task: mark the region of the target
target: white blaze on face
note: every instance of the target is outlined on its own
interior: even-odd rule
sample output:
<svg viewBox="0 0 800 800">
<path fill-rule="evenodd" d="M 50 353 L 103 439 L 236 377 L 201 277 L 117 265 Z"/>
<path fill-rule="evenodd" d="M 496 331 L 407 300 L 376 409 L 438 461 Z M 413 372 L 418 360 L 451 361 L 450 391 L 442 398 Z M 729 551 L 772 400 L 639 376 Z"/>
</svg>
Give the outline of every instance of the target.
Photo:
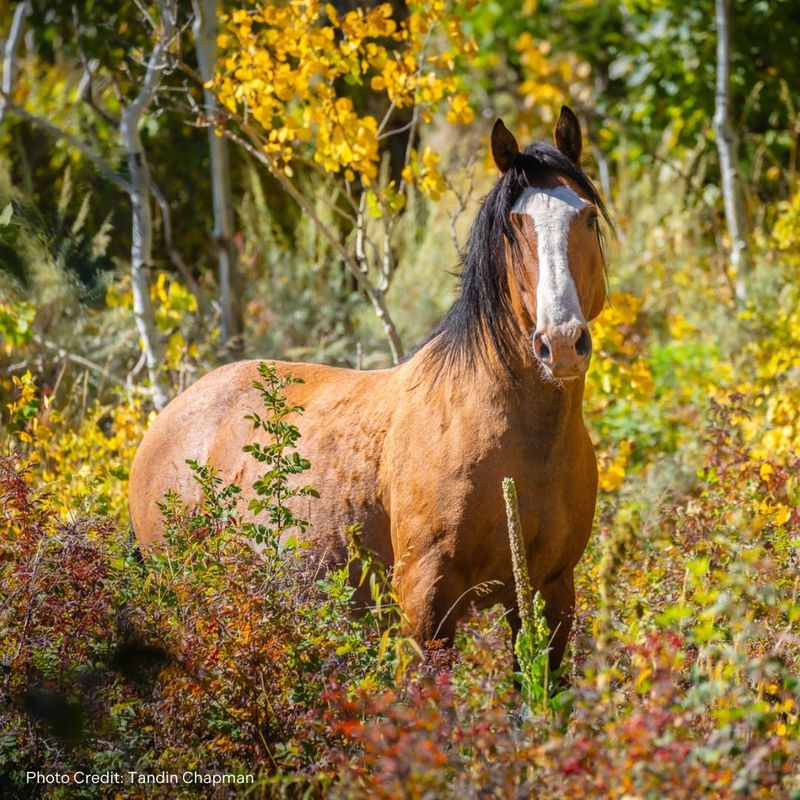
<svg viewBox="0 0 800 800">
<path fill-rule="evenodd" d="M 575 216 L 590 203 L 577 195 L 569 186 L 560 185 L 552 188 L 530 188 L 525 190 L 512 208 L 512 213 L 525 214 L 532 218 L 536 232 L 539 272 L 536 300 L 537 306 L 537 330 L 572 324 L 583 324 L 585 320 L 581 309 L 576 287 L 568 263 L 568 240 L 570 225 Z"/>
</svg>

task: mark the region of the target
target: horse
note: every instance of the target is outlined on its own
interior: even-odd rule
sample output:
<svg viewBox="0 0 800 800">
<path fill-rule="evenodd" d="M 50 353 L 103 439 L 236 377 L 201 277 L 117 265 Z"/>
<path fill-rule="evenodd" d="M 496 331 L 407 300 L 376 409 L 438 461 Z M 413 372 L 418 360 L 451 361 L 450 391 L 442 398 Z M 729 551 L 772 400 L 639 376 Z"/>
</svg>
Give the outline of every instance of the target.
<svg viewBox="0 0 800 800">
<path fill-rule="evenodd" d="M 490 151 L 500 176 L 480 206 L 461 257 L 459 295 L 438 326 L 410 357 L 392 368 L 364 371 L 307 363 L 275 362 L 277 373 L 303 379 L 284 390 L 288 402 L 305 410 L 295 421 L 300 431 L 299 450 L 312 466 L 300 478 L 319 492 L 319 499 L 302 498 L 302 516 L 311 523 L 304 536 L 326 567 L 344 565 L 348 557 L 348 526 L 360 523 L 362 544 L 391 569 L 394 589 L 411 634 L 423 646 L 453 642 L 456 625 L 473 603 L 480 608 L 503 603 L 514 635 L 520 630 L 501 481 L 506 476 L 514 477 L 531 584 L 544 599 L 544 613 L 552 634 L 550 662 L 554 670 L 561 662 L 574 614 L 574 570 L 589 540 L 595 509 L 598 479 L 595 452 L 582 417 L 582 398 L 593 345 L 588 323 L 600 313 L 606 300 L 605 258 L 599 216 L 610 227 L 609 215 L 594 185 L 580 167 L 582 136 L 576 115 L 564 105 L 554 129 L 553 143 L 537 142 L 522 149 L 500 119 L 491 132 Z M 170 489 L 191 506 L 201 504 L 200 489 L 186 461 L 212 464 L 224 479 L 243 487 L 243 506 L 256 494 L 250 487 L 260 475 L 258 462 L 242 450 L 256 435 L 245 416 L 260 408 L 258 360 L 245 360 L 215 368 L 174 399 L 156 418 L 139 447 L 131 467 L 129 493 L 132 524 L 141 547 L 150 547 L 163 536 L 159 503 Z"/>
</svg>

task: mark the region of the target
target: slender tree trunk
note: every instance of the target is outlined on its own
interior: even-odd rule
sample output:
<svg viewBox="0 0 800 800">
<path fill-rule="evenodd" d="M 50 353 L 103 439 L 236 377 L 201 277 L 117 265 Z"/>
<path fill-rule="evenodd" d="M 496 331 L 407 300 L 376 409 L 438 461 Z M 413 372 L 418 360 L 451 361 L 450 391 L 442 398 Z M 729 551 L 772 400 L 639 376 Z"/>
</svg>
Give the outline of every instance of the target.
<svg viewBox="0 0 800 800">
<path fill-rule="evenodd" d="M 152 219 L 149 184 L 149 167 L 141 143 L 138 127 L 142 113 L 131 105 L 122 114 L 121 136 L 128 158 L 131 188 L 129 192 L 132 214 L 131 268 L 134 315 L 146 364 L 152 387 L 154 404 L 159 410 L 165 406 L 168 400 L 161 369 L 164 359 L 163 343 L 155 325 L 154 311 L 150 295 L 150 268 L 152 261 Z"/>
<path fill-rule="evenodd" d="M 2 79 L 0 101 L 0 124 L 2 124 L 13 87 L 16 54 L 23 34 L 26 18 L 31 12 L 32 8 L 29 0 L 21 1 L 15 9 L 9 34 L 4 46 Z"/>
<path fill-rule="evenodd" d="M 736 300 L 740 303 L 745 300 L 747 292 L 747 281 L 751 266 L 747 240 L 745 215 L 741 184 L 738 168 L 738 137 L 730 120 L 730 70 L 732 14 L 731 0 L 715 0 L 717 36 L 717 65 L 714 125 L 721 172 L 721 185 L 724 201 L 726 223 L 731 243 L 731 262 L 735 275 L 735 288 Z"/>
<path fill-rule="evenodd" d="M 234 219 L 230 175 L 228 141 L 219 135 L 213 126 L 208 127 L 211 170 L 211 179 L 214 219 L 213 239 L 218 258 L 221 317 L 221 335 L 226 357 L 230 359 L 241 357 L 244 347 L 241 302 L 241 284 L 238 266 L 238 256 L 234 239 Z M 193 30 L 200 74 L 204 82 L 212 80 L 216 62 L 216 43 L 217 33 L 216 0 L 193 0 L 194 14 Z M 213 92 L 204 88 L 204 99 L 207 118 L 212 121 L 217 115 L 217 102 Z"/>
<path fill-rule="evenodd" d="M 159 87 L 166 64 L 167 49 L 174 30 L 174 5 L 168 0 L 163 0 L 159 5 L 161 29 L 148 61 L 142 85 L 136 98 L 122 110 L 120 125 L 120 137 L 127 156 L 130 173 L 130 185 L 128 189 L 132 212 L 131 272 L 134 315 L 152 388 L 154 406 L 160 410 L 169 401 L 166 377 L 162 369 L 164 361 L 164 345 L 156 327 L 153 307 L 150 296 L 150 270 L 152 262 L 152 221 L 150 172 L 139 129 L 142 119 L 152 102 Z"/>
<path fill-rule="evenodd" d="M 378 290 L 373 289 L 368 292 L 374 311 L 382 326 L 389 345 L 393 363 L 398 364 L 402 359 L 404 355 L 404 348 L 398 332 L 389 313 L 385 300 L 385 294 Z"/>
</svg>

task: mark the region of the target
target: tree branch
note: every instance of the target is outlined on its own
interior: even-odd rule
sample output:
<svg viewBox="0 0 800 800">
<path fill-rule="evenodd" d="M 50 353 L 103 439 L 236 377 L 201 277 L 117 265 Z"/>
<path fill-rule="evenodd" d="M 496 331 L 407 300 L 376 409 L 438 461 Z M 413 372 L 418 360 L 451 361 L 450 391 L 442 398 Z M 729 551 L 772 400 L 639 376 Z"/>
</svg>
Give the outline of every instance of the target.
<svg viewBox="0 0 800 800">
<path fill-rule="evenodd" d="M 4 92 L 0 92 L 0 101 L 5 100 L 5 109 L 45 131 L 55 138 L 63 140 L 83 154 L 88 160 L 92 162 L 101 174 L 118 188 L 126 192 L 130 192 L 131 188 L 130 184 L 126 181 L 91 148 L 73 135 L 45 119 L 29 112 L 12 102 Z"/>
<path fill-rule="evenodd" d="M 124 382 L 120 380 L 102 366 L 91 360 L 83 356 L 71 352 L 59 345 L 36 334 L 34 334 L 32 338 L 38 345 L 56 353 L 59 358 L 83 367 L 100 375 L 105 379 L 121 388 L 127 392 L 131 392 L 131 387 L 127 386 Z"/>
<path fill-rule="evenodd" d="M 81 37 L 81 24 L 77 6 L 73 6 L 72 10 L 76 41 L 84 71 L 81 86 L 85 91 L 85 97 L 80 89 L 78 95 L 83 97 L 91 108 L 108 124 L 117 129 L 121 121 L 98 103 L 95 95 L 94 78 L 94 72 L 98 63 L 98 59 L 90 59 L 86 54 Z"/>
</svg>

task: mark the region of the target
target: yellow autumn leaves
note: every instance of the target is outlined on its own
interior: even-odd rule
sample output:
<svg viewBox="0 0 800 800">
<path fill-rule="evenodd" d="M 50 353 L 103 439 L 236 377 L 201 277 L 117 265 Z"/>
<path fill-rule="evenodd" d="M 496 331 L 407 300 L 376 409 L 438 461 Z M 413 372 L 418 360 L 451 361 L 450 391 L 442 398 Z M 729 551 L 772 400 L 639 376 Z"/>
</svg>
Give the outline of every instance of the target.
<svg viewBox="0 0 800 800">
<path fill-rule="evenodd" d="M 155 318 L 156 328 L 166 336 L 165 349 L 165 367 L 170 370 L 178 371 L 185 359 L 196 359 L 200 353 L 196 342 L 187 342 L 181 330 L 183 321 L 197 311 L 197 299 L 177 280 L 169 278 L 161 271 L 150 288 L 151 301 L 155 310 Z M 106 307 L 111 308 L 120 308 L 129 313 L 133 313 L 133 298 L 129 277 L 125 277 L 118 283 L 110 287 L 106 296 Z"/>
<path fill-rule="evenodd" d="M 222 55 L 215 87 L 221 102 L 237 118 L 256 123 L 263 130 L 264 149 L 288 175 L 292 175 L 291 161 L 301 158 L 318 165 L 327 173 L 341 175 L 348 181 L 359 179 L 366 186 L 374 185 L 379 169 L 379 141 L 392 133 L 392 112 L 413 106 L 419 122 L 428 123 L 436 111 L 443 111 L 450 123 L 469 123 L 474 117 L 466 94 L 460 90 L 453 69 L 457 57 L 474 51 L 475 45 L 465 37 L 449 3 L 440 0 L 411 7 L 407 18 L 396 22 L 390 3 L 339 14 L 332 5 L 312 0 L 295 0 L 283 6 L 263 5 L 252 11 L 238 10 L 223 19 L 224 32 L 217 38 Z M 442 190 L 434 156 L 425 153 L 414 161 L 403 177 L 433 197 Z M 365 109 L 380 108 L 381 118 L 357 107 L 351 87 L 345 96 L 338 86 L 367 86 L 374 94 Z"/>
<path fill-rule="evenodd" d="M 592 324 L 594 352 L 587 378 L 587 397 L 590 408 L 590 417 L 599 418 L 608 406 L 619 398 L 624 396 L 633 408 L 649 401 L 653 391 L 653 379 L 646 355 L 641 346 L 641 337 L 632 336 L 643 302 L 635 295 L 615 292 L 606 308 Z M 612 450 L 600 447 L 598 452 L 599 484 L 603 491 L 613 491 L 623 484 L 635 442 L 631 439 L 624 439 Z"/>
<path fill-rule="evenodd" d="M 570 98 L 570 102 L 578 105 L 588 101 L 590 96 L 590 84 L 588 80 L 591 70 L 589 64 L 580 60 L 572 53 L 554 53 L 549 41 L 534 38 L 529 32 L 523 32 L 514 44 L 514 49 L 518 52 L 524 78 L 517 89 L 523 100 L 525 108 L 539 116 L 543 122 L 550 123 L 554 121 L 558 110 L 566 97 Z"/>
<path fill-rule="evenodd" d="M 123 520 L 127 518 L 126 484 L 129 466 L 138 445 L 154 413 L 146 410 L 141 396 L 131 396 L 111 406 L 95 405 L 88 410 L 77 426 L 70 425 L 63 411 L 52 405 L 50 397 L 41 392 L 29 370 L 22 375 L 12 377 L 16 398 L 4 408 L 4 420 L 8 426 L 20 428 L 12 432 L 13 439 L 23 445 L 26 463 L 30 468 L 25 473 L 25 479 L 48 491 L 48 505 L 62 518 L 67 519 L 77 511 L 100 511 Z"/>
<path fill-rule="evenodd" d="M 675 447 L 687 443 L 699 446 L 700 400 L 710 398 L 718 406 L 728 410 L 731 427 L 750 457 L 742 466 L 744 482 L 759 474 L 763 490 L 750 525 L 757 528 L 769 523 L 783 527 L 791 517 L 790 497 L 771 496 L 766 488 L 775 469 L 792 469 L 794 454 L 800 453 L 800 309 L 796 290 L 800 248 L 800 190 L 780 206 L 773 230 L 760 244 L 764 251 L 773 253 L 773 277 L 782 272 L 779 302 L 769 305 L 755 297 L 737 319 L 746 332 L 742 353 L 724 358 L 702 330 L 675 310 L 668 312 L 661 342 L 648 350 L 647 341 L 657 342 L 640 323 L 643 301 L 632 294 L 613 293 L 609 306 L 592 325 L 594 352 L 587 379 L 587 414 L 596 427 L 601 490 L 614 491 L 622 485 L 634 463 L 636 453 L 652 445 L 616 429 L 612 432 L 602 430 L 615 415 L 627 420 L 646 417 L 654 405 L 658 410 L 653 423 L 662 433 L 673 429 L 667 438 Z M 673 352 L 668 368 L 662 364 L 658 381 L 653 378 L 660 350 Z M 800 488 L 800 484 L 790 479 L 792 497 Z"/>
</svg>

